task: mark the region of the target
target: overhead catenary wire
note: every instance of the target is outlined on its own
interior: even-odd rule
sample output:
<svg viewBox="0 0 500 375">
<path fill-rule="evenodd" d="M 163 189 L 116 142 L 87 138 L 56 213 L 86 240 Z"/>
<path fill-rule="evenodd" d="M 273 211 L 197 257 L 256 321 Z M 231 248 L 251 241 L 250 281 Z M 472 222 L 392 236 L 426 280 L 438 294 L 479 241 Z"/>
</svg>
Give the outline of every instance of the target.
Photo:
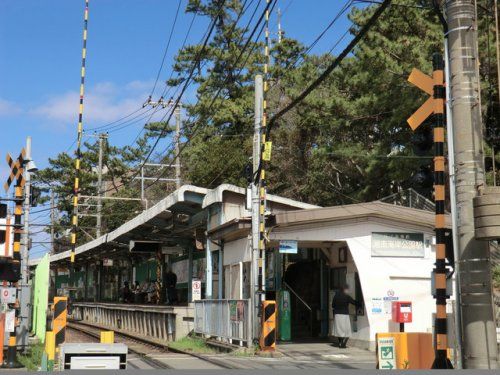
<svg viewBox="0 0 500 375">
<path fill-rule="evenodd" d="M 267 11 L 272 10 L 276 4 L 276 1 L 272 1 L 267 4 L 260 17 L 253 29 L 251 33 L 241 50 L 239 55 L 235 61 L 240 61 L 245 52 L 263 20 Z M 186 141 L 181 147 L 178 154 L 175 155 L 168 166 L 163 170 L 166 171 L 174 164 L 178 157 L 183 151 L 189 141 L 189 138 L 187 143 Z M 222 91 L 222 85 L 212 99 L 209 105 L 210 110 L 212 109 L 217 99 Z M 145 187 L 145 191 L 150 188 L 157 183 L 158 183 L 163 176 L 165 172 L 163 172 L 150 184 Z M 191 128 L 192 133 L 190 134 L 192 138 L 200 128 L 199 122 L 192 130 Z M 251 54 L 250 52 L 247 56 L 242 66 L 239 71 L 239 74 L 243 70 Z M 259 37 L 263 30 L 264 24 L 257 35 Z M 173 112 L 170 112 L 170 115 L 166 122 L 168 122 Z M 249 30 L 248 29 L 250 25 L 248 24 L 245 30 Z M 233 25 L 233 30 L 236 25 L 236 21 Z M 182 91 L 178 99 L 179 100 L 183 93 Z M 226 77 L 226 82 L 228 81 L 230 77 Z M 160 134 L 157 141 L 161 138 L 161 134 Z M 171 107 L 175 109 L 175 104 Z M 246 7 L 242 7 L 243 11 Z M 252 51 L 255 46 L 254 44 Z M 183 92 L 185 89 L 184 85 Z"/>
<path fill-rule="evenodd" d="M 270 0 L 272 1 L 268 2 L 259 19 L 253 29 L 244 46 L 241 50 L 239 55 L 236 61 L 239 61 L 243 55 L 256 32 L 258 28 L 264 19 L 266 14 L 270 9 L 275 7 L 276 1 Z M 187 145 L 201 127 L 201 123 L 199 121 L 193 128 L 188 141 L 183 144 L 180 148 L 178 153 L 174 155 L 169 165 L 172 166 L 174 162 L 178 159 L 180 155 L 187 146 Z M 223 89 L 223 84 L 213 97 L 208 107 L 208 112 L 211 112 L 213 106 L 221 93 Z M 160 178 L 163 177 L 164 173 L 161 173 L 159 177 L 154 181 L 150 184 L 145 187 L 145 190 L 149 188 L 159 181 Z M 229 82 L 230 76 L 226 77 L 226 82 Z M 239 72 L 243 69 L 246 64 L 245 62 Z M 247 61 L 250 55 L 248 55 L 246 61 Z"/>
<path fill-rule="evenodd" d="M 179 95 L 172 106 L 173 109 L 178 105 L 182 96 L 188 87 L 193 76 L 194 72 L 198 65 L 200 59 L 202 55 L 206 49 L 211 36 L 215 28 L 216 24 L 216 17 L 214 17 L 211 22 L 205 37 L 201 48 L 196 55 L 195 60 L 192 65 L 188 74 L 187 78 L 185 79 L 183 87 Z M 164 136 L 166 133 L 166 129 L 162 129 L 156 138 L 156 139 L 143 161 L 129 179 L 131 181 L 139 174 L 141 169 L 148 161 L 155 149 L 159 142 Z M 219 5 L 217 12 L 217 14 L 222 10 L 226 0 L 222 0 Z M 172 109 L 168 114 L 168 117 L 166 121 L 168 123 L 174 112 Z M 113 187 L 101 192 L 104 193 L 110 191 L 115 190 L 116 187 Z M 125 185 L 125 183 L 121 183 L 117 187 L 121 187 Z M 163 121 L 167 115 L 166 115 L 159 121 Z"/>
<path fill-rule="evenodd" d="M 177 21 L 182 1 L 183 0 L 179 0 L 178 3 L 174 18 L 170 31 L 166 46 L 163 55 L 160 66 L 158 70 L 154 84 L 149 97 L 153 96 L 161 73 L 162 72 L 165 61 L 170 45 Z"/>
<path fill-rule="evenodd" d="M 268 135 L 276 121 L 282 117 L 301 102 L 313 91 L 326 80 L 326 79 L 336 67 L 338 67 L 345 58 L 365 35 L 378 19 L 385 10 L 390 4 L 392 0 L 384 0 L 380 6 L 376 9 L 374 13 L 368 21 L 359 31 L 351 41 L 337 57 L 333 61 L 312 83 L 287 105 L 276 113 L 270 120 L 266 135 Z"/>
</svg>

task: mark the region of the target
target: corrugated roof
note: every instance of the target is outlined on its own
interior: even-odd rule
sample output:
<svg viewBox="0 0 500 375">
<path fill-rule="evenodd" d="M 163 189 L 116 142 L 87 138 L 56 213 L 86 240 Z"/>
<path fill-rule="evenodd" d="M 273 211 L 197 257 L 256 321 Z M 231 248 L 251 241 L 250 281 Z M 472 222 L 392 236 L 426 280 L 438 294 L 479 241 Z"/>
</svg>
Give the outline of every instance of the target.
<svg viewBox="0 0 500 375">
<path fill-rule="evenodd" d="M 433 229 L 435 224 L 435 214 L 429 211 L 416 209 L 376 201 L 372 202 L 321 208 L 292 211 L 276 214 L 276 224 L 279 226 L 284 226 L 305 223 L 336 221 L 360 218 L 367 218 L 369 217 L 378 218 L 424 226 Z M 451 220 L 448 214 L 446 216 L 445 224 L 447 228 L 451 228 Z"/>
</svg>

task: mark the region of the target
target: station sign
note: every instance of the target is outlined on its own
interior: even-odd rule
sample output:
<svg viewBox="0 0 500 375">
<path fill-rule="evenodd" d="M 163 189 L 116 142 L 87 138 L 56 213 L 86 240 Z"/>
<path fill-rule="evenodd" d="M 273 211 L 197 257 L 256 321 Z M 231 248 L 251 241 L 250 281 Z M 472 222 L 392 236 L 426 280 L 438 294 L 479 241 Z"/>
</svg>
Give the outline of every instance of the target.
<svg viewBox="0 0 500 375">
<path fill-rule="evenodd" d="M 298 252 L 298 241 L 294 240 L 281 240 L 279 243 L 279 253 L 284 254 L 297 254 Z"/>
<path fill-rule="evenodd" d="M 6 304 L 16 303 L 16 288 L 4 287 L 0 287 L 0 302 Z"/>
<path fill-rule="evenodd" d="M 424 238 L 424 234 L 422 233 L 383 232 L 372 232 L 371 251 L 371 255 L 375 257 L 424 257 L 425 253 Z"/>
</svg>

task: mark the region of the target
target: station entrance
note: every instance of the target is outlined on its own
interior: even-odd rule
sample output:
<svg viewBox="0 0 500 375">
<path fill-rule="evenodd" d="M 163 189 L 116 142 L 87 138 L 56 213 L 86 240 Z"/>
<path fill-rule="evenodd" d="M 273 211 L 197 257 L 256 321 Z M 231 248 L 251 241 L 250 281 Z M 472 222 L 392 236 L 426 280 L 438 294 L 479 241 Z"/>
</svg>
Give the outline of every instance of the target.
<svg viewBox="0 0 500 375">
<path fill-rule="evenodd" d="M 357 317 L 364 315 L 363 296 L 360 282 L 356 267 L 345 243 L 336 243 L 321 247 L 310 247 L 306 243 L 299 246 L 296 254 L 280 254 L 277 250 L 273 252 L 274 259 L 269 260 L 275 267 L 268 265 L 269 271 L 266 296 L 271 299 L 275 298 L 279 302 L 283 297 L 283 293 L 287 293 L 289 315 L 290 336 L 283 338 L 278 328 L 278 339 L 282 341 L 318 341 L 330 339 L 331 334 L 331 326 L 333 319 L 331 308 L 331 302 L 335 293 L 345 285 L 349 285 L 350 294 L 362 307 L 356 310 L 353 306 L 350 312 L 353 330 L 357 330 Z M 278 320 L 282 319 L 285 314 L 278 312 Z M 283 308 L 283 303 L 278 303 L 279 308 Z M 275 279 L 275 285 L 273 289 L 273 279 Z M 278 325 L 283 326 L 281 320 Z"/>
</svg>

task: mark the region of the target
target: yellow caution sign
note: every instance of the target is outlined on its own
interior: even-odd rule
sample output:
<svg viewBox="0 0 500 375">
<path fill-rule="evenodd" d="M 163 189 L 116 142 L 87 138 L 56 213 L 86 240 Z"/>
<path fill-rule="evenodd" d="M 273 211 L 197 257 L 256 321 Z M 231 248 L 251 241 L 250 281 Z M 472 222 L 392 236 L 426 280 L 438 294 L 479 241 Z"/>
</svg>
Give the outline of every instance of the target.
<svg viewBox="0 0 500 375">
<path fill-rule="evenodd" d="M 262 326 L 260 340 L 260 349 L 264 351 L 274 351 L 276 347 L 276 301 L 263 301 L 262 322 Z"/>
<path fill-rule="evenodd" d="M 56 347 L 65 342 L 65 334 L 67 322 L 67 297 L 54 297 L 54 308 L 52 329 L 55 337 L 55 343 Z"/>
</svg>

